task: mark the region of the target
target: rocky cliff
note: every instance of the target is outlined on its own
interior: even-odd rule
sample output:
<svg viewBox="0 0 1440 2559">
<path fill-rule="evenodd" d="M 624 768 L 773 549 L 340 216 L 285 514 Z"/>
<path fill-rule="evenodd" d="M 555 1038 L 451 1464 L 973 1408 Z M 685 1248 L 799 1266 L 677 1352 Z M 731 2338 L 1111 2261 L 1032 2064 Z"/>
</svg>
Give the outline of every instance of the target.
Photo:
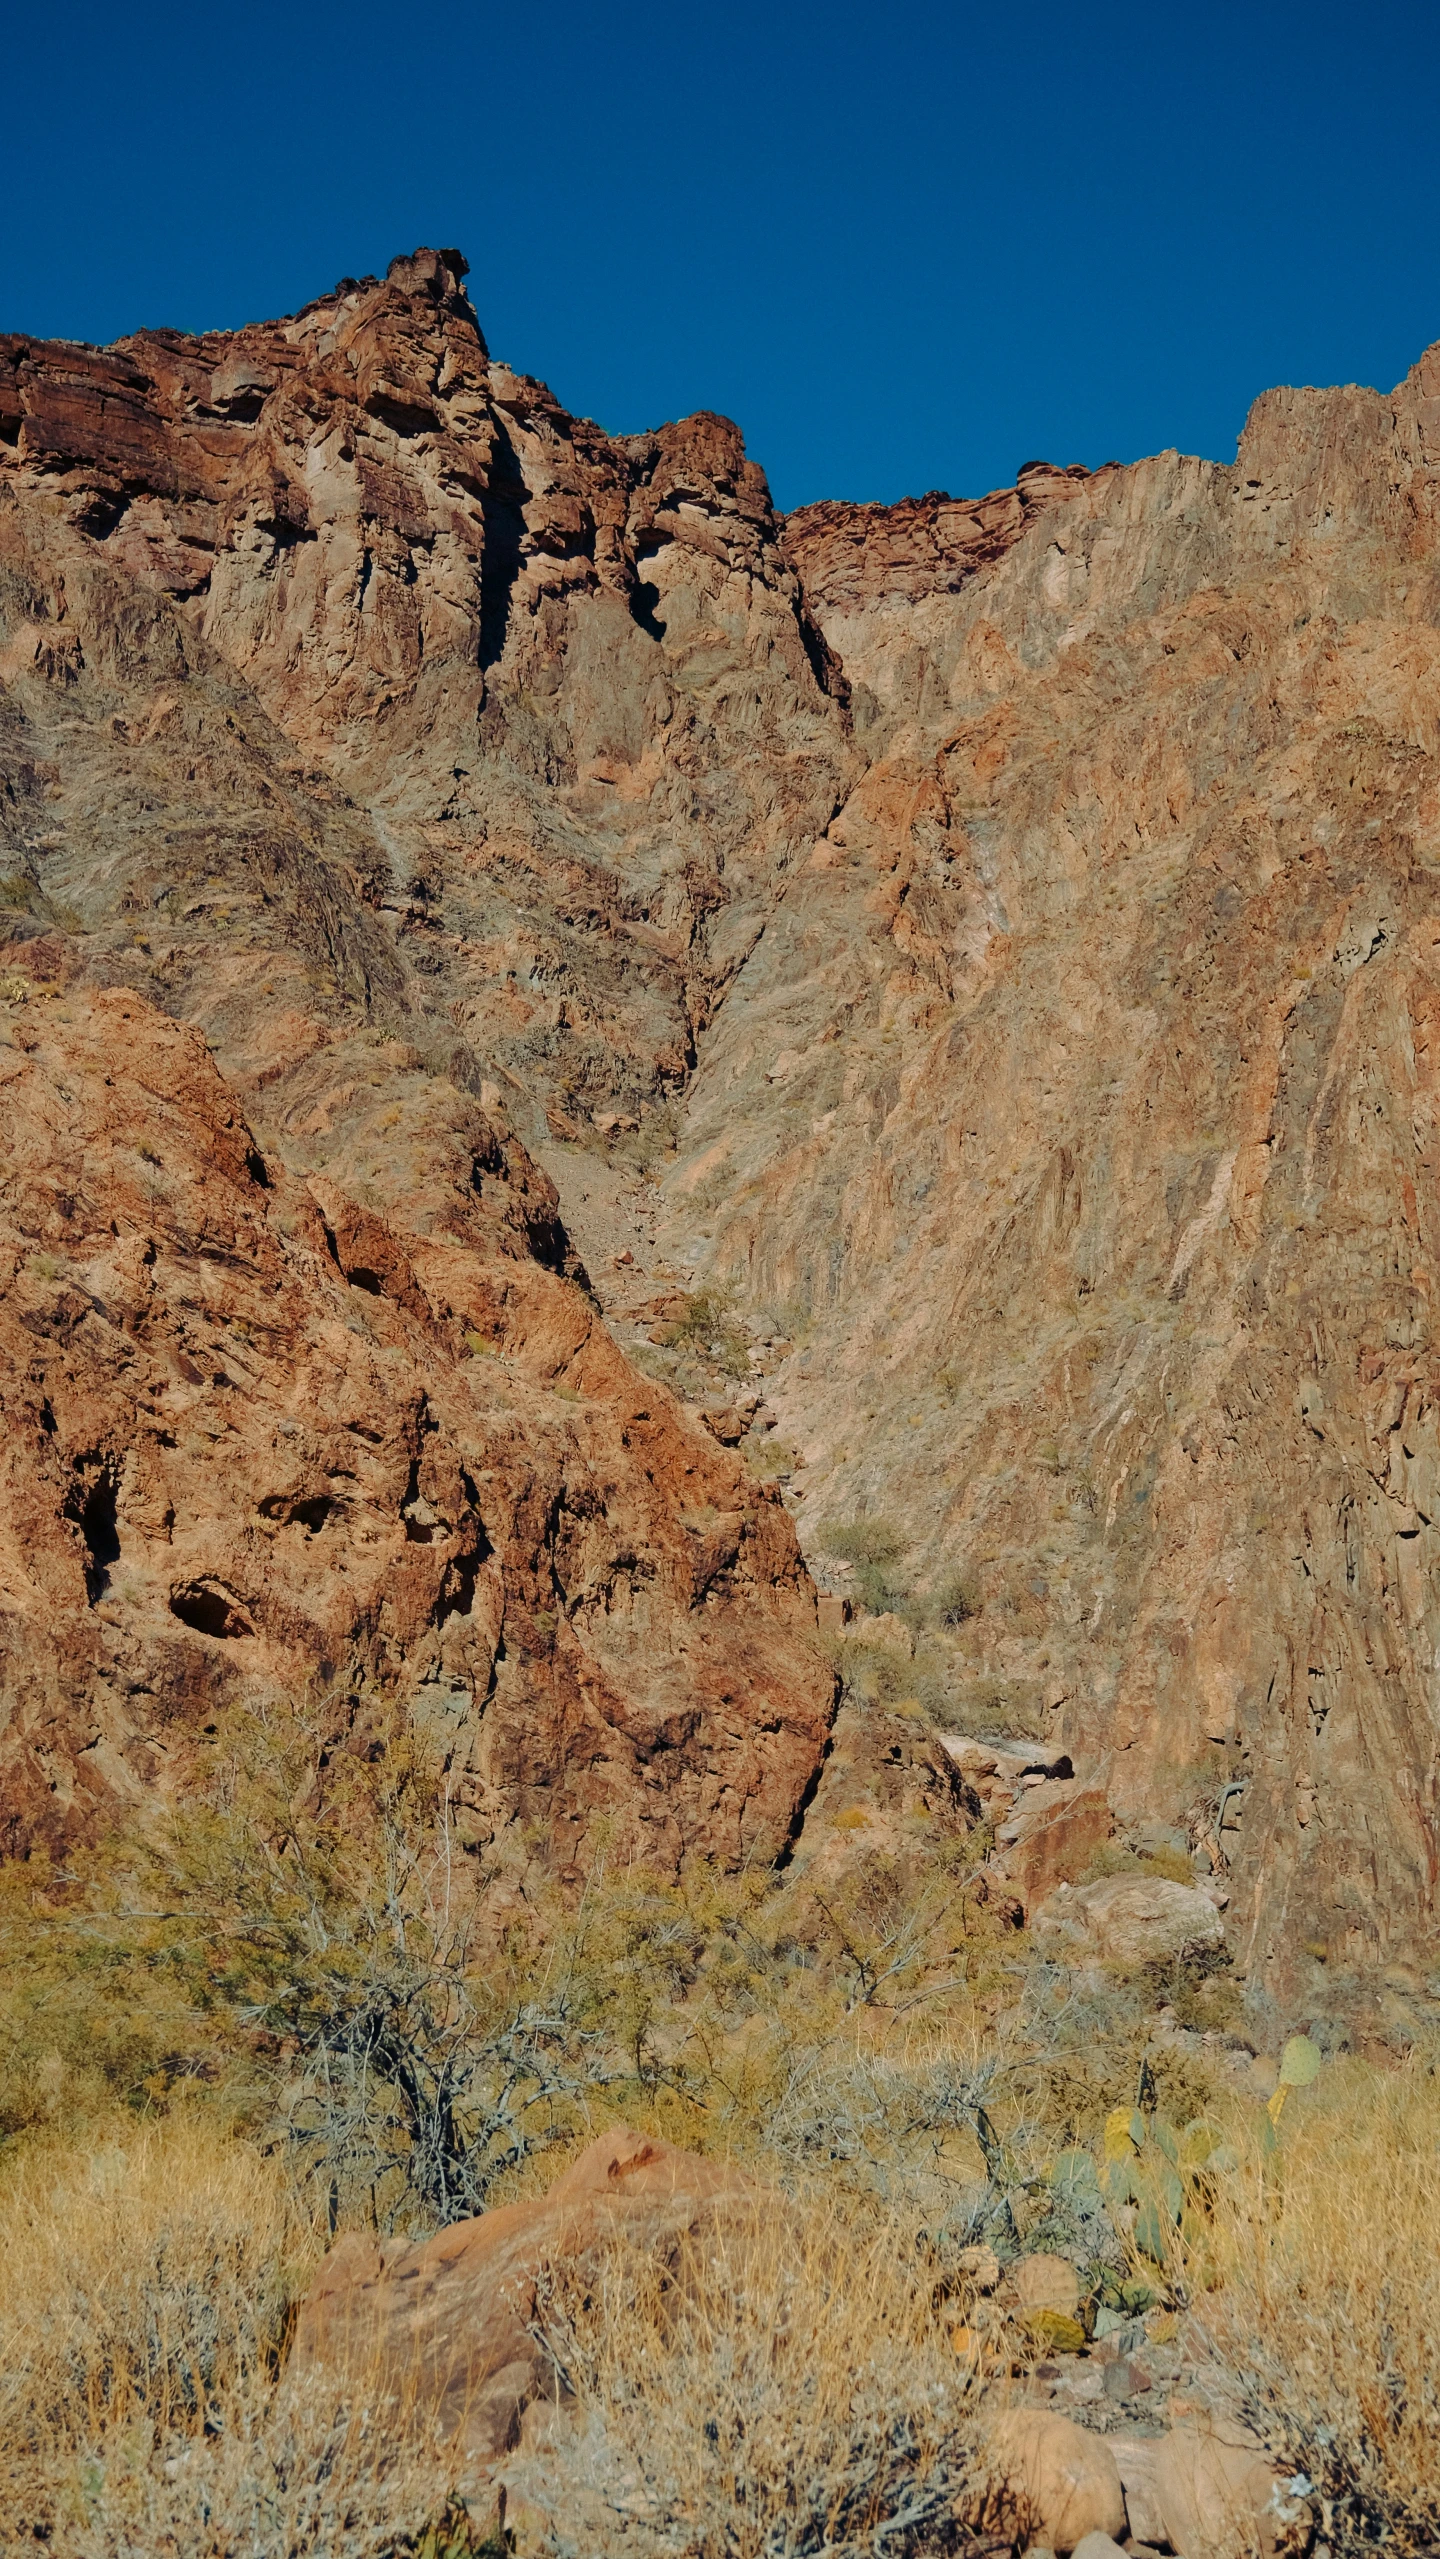
<svg viewBox="0 0 1440 2559">
<path fill-rule="evenodd" d="M 813 1562 L 836 1522 L 886 1521 L 916 1602 L 964 1577 L 944 1638 L 949 1717 L 1027 1718 L 1106 1792 L 1131 1834 L 1196 1844 L 1226 1875 L 1233 1940 L 1257 1995 L 1322 2008 L 1379 1961 L 1411 2014 L 1433 1966 L 1437 1848 L 1434 1021 L 1440 1004 L 1440 355 L 1394 392 L 1272 392 L 1227 468 L 1174 456 L 1094 473 L 1032 464 L 989 499 L 776 512 L 735 428 L 710 416 L 616 440 L 488 357 L 454 253 L 421 252 L 282 321 L 205 339 L 151 332 L 106 350 L 0 339 L 0 721 L 9 970 L 7 1788 L 15 1838 L 150 1776 L 236 1683 L 366 1676 L 453 1720 L 478 1837 L 544 1822 L 563 1862 L 601 1807 L 676 1854 L 775 1845 L 794 1821 L 831 1713 L 809 1585 L 783 1507 L 644 1367 L 709 1400 L 732 1441 L 764 1392 Z"/>
<path fill-rule="evenodd" d="M 375 1690 L 397 1695 L 439 1738 L 464 1840 L 571 1869 L 597 1813 L 618 1850 L 664 1866 L 697 1849 L 732 1863 L 783 1844 L 830 1724 L 835 1676 L 815 1644 L 815 1597 L 779 1497 L 618 1352 L 505 1097 L 565 1107 L 590 1089 L 664 1094 L 684 1082 L 698 1022 L 739 955 L 711 921 L 760 898 L 837 801 L 829 662 L 779 554 L 766 492 L 731 428 L 710 419 L 619 449 L 489 362 L 453 261 L 425 253 L 284 323 L 209 342 L 150 336 L 112 350 L 0 343 L 0 735 L 5 915 L 3 1765 L 8 1844 L 61 1835 L 174 1771 L 225 1700 L 313 1694 L 353 1723 Z"/>
</svg>

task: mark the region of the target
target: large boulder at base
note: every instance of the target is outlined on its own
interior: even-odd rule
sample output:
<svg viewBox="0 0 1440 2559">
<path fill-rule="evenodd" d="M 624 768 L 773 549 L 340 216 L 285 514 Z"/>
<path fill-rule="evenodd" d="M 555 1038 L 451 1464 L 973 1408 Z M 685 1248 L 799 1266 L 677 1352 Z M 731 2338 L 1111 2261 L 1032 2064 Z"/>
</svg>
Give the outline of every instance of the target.
<svg viewBox="0 0 1440 2559">
<path fill-rule="evenodd" d="M 344 2238 L 330 2253 L 300 2314 L 290 2366 L 292 2380 L 301 2385 L 320 2376 L 353 2383 L 481 2457 L 507 2449 L 517 2438 L 522 2410 L 544 2387 L 544 2359 L 532 2333 L 540 2281 L 548 2269 L 582 2267 L 618 2240 L 649 2252 L 678 2252 L 685 2240 L 753 2228 L 759 2193 L 729 2167 L 618 2125 L 592 2143 L 541 2199 L 508 2205 L 447 2227 L 423 2244 L 379 2243 L 361 2233 Z"/>
<path fill-rule="evenodd" d="M 1223 2440 L 1215 2433 L 1177 2426 L 1157 2446 L 1154 2474 L 1156 2501 L 1170 2547 L 1186 2559 L 1298 2559 L 1310 2547 L 1314 2517 L 1306 2498 L 1292 2494 L 1258 2448 Z"/>
<path fill-rule="evenodd" d="M 1037 1936 L 1072 1944 L 1102 1960 L 1137 1969 L 1146 1964 L 1219 1948 L 1225 1935 L 1219 1911 L 1205 1891 L 1162 1877 L 1119 1877 L 1056 1892 L 1033 1917 Z"/>
<path fill-rule="evenodd" d="M 1123 2488 L 1130 2540 L 1157 2549 L 1169 2539 L 1161 2507 L 1157 2479 L 1157 2467 L 1163 2439 L 1115 2434 L 1107 2438 L 1117 2464 Z"/>
<path fill-rule="evenodd" d="M 1061 2554 L 1072 2553 L 1088 2534 L 1102 2533 L 1118 2539 L 1126 2529 L 1126 2512 L 1119 2471 L 1107 2443 L 1067 2418 L 1044 2411 L 1021 2408 L 1001 2416 L 990 2430 L 987 2445 L 989 2485 L 982 2511 L 973 2520 L 1015 2530 L 1023 2539 Z"/>
</svg>

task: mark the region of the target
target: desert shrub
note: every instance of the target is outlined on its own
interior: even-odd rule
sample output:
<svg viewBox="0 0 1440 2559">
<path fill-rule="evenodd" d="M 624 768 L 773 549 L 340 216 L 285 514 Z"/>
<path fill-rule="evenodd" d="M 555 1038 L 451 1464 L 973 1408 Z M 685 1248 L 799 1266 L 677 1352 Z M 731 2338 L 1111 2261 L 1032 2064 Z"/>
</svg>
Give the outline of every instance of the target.
<svg viewBox="0 0 1440 2559">
<path fill-rule="evenodd" d="M 278 2141 L 337 2217 L 361 2208 L 382 2228 L 429 2226 L 478 2209 L 534 2149 L 566 2136 L 607 2071 L 575 1974 L 477 1940 L 475 1895 L 459 1879 L 444 1806 L 416 1736 L 379 1710 L 336 1718 L 278 1707 L 239 1713 L 221 1729 L 206 1790 L 183 1805 L 159 1808 L 57 1879 L 11 1874 L 0 1946 L 24 1948 L 0 2002 L 9 2127 L 38 2120 L 46 2084 L 82 2101 L 118 2097 L 140 2107 L 187 2081 L 213 2084 L 236 2118 Z"/>
<path fill-rule="evenodd" d="M 958 1627 L 979 1614 L 984 1603 L 980 1587 L 974 1576 L 962 1570 L 954 1570 L 944 1575 L 928 1596 L 928 1613 L 933 1622 L 944 1627 Z"/>
<path fill-rule="evenodd" d="M 360 2412 L 321 2392 L 303 2400 L 275 2382 L 291 2309 L 313 2275 L 325 2238 L 287 2179 L 283 2163 L 193 2114 L 146 2125 L 122 2115 L 93 2122 L 79 2141 L 51 2137 L 12 2147 L 0 2173 L 0 2206 L 6 2233 L 6 2282 L 0 2289 L 0 2499 L 5 2547 L 51 2547 L 79 2559 L 149 2559 L 163 2549 L 214 2559 L 242 2550 L 270 2559 L 383 2559 L 421 2548 L 428 2521 L 445 2514 L 451 2477 L 445 2458 L 426 2445 L 378 2439 Z M 455 2556 L 483 2544 L 453 2541 Z"/>
<path fill-rule="evenodd" d="M 824 1552 L 855 1567 L 852 1587 L 864 1608 L 877 1614 L 901 1607 L 908 1597 L 908 1586 L 890 1569 L 904 1552 L 908 1541 L 896 1523 L 880 1516 L 865 1515 L 828 1524 L 820 1539 Z"/>
<path fill-rule="evenodd" d="M 742 1454 L 750 1471 L 761 1481 L 772 1481 L 789 1476 L 794 1472 L 797 1462 L 794 1450 L 774 1436 L 752 1431 L 742 1443 Z"/>
<path fill-rule="evenodd" d="M 956 2501 L 975 2473 L 973 2389 L 921 2287 L 896 2270 L 915 2263 L 914 2230 L 889 2218 L 812 2202 L 765 2218 L 763 2233 L 712 2243 L 668 2269 L 617 2251 L 586 2290 L 557 2288 L 547 2307 L 546 2333 L 559 2384 L 577 2407 L 574 2421 L 556 2428 L 546 2452 L 516 2475 L 550 2514 L 549 2547 L 558 2559 L 584 2559 L 619 2546 L 660 2559 L 844 2559 L 880 2549 L 915 2554 L 952 2548 Z"/>
<path fill-rule="evenodd" d="M 78 2439 L 139 2415 L 163 2431 L 198 2418 L 214 2397 L 243 2390 L 272 2374 L 289 2300 L 317 2259 L 321 2243 L 278 2162 L 204 2121 L 182 2117 L 159 2126 L 119 2117 L 94 2123 L 83 2142 L 44 2141 L 11 2154 L 0 2182 L 8 2274 L 0 2295 L 0 2437 L 12 2447 L 66 2435 Z"/>
<path fill-rule="evenodd" d="M 705 1355 L 725 1373 L 739 1380 L 749 1375 L 748 1340 L 730 1292 L 710 1289 L 685 1295 L 682 1314 L 662 1328 L 662 1339 L 666 1347 Z"/>
<path fill-rule="evenodd" d="M 1086 1866 L 1083 1881 L 1089 1882 L 1124 1876 L 1159 1877 L 1189 1885 L 1195 1882 L 1195 1869 L 1190 1859 L 1179 1849 L 1160 1847 L 1150 1851 L 1137 1851 L 1112 1841 L 1097 1848 Z"/>
<path fill-rule="evenodd" d="M 857 1564 L 881 1565 L 894 1562 L 905 1549 L 905 1535 L 894 1522 L 879 1516 L 864 1515 L 828 1524 L 821 1541 L 824 1551 L 838 1559 Z"/>
<path fill-rule="evenodd" d="M 919 1703 L 919 1683 L 914 1656 L 897 1644 L 866 1642 L 857 1634 L 849 1635 L 840 1646 L 837 1656 L 846 1695 L 863 1705 L 897 1707 L 909 1699 Z"/>
</svg>

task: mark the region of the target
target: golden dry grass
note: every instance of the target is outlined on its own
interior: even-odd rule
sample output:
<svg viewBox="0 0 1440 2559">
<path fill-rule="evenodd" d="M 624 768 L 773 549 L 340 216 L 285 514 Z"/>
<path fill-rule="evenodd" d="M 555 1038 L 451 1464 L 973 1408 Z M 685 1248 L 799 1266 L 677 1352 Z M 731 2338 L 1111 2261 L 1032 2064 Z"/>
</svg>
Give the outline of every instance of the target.
<svg viewBox="0 0 1440 2559">
<path fill-rule="evenodd" d="M 1402 2070 L 1382 2073 L 1342 2061 L 1285 2114 L 1278 2162 L 1252 2154 L 1221 2190 L 1214 2226 L 1216 2288 L 1207 2295 L 1200 2315 L 1217 2353 L 1242 2386 L 1247 2413 L 1275 2452 L 1310 2474 L 1329 2506 L 1328 2535 L 1337 2550 L 1361 2548 L 1383 2532 L 1396 2556 L 1440 2542 L 1440 2082 L 1418 2059 Z"/>
<path fill-rule="evenodd" d="M 181 2114 L 145 2127 L 117 2115 L 88 2127 L 83 2141 L 34 2143 L 13 2160 L 0 2188 L 6 2236 L 7 2281 L 0 2295 L 0 2425 L 7 2443 L 32 2435 L 83 2440 L 97 2427 L 147 2418 L 162 2429 L 203 2416 L 210 2399 L 245 2388 L 272 2370 L 288 2301 L 317 2258 L 323 2240 L 301 2220 L 280 2165 L 202 2119 Z"/>
<path fill-rule="evenodd" d="M 563 2559 L 622 2548 L 657 2559 L 777 2559 L 778 2554 L 948 2547 L 954 2505 L 976 2475 L 977 2385 L 917 2273 L 916 2228 L 902 2216 L 840 2203 L 821 2189 L 767 2210 L 758 2228 L 710 2236 L 668 2267 L 617 2251 L 585 2286 L 558 2286 L 546 2322 L 558 2369 L 579 2407 L 546 2448 L 513 2468 L 514 2480 L 550 2517 L 548 2546 Z"/>
<path fill-rule="evenodd" d="M 276 2390 L 291 2303 L 308 2282 L 326 2242 L 299 2207 L 279 2164 L 211 2122 L 184 2114 L 145 2126 L 120 2116 L 87 2126 L 83 2139 L 39 2141 L 9 2160 L 0 2184 L 6 2275 L 0 2290 L 0 2547 L 35 2546 L 37 2531 L 52 2552 L 80 2559 L 227 2559 L 243 2551 L 257 2559 L 372 2559 L 443 2506 L 450 2482 L 443 2456 L 422 2444 L 378 2440 L 360 2405 Z"/>
<path fill-rule="evenodd" d="M 0 2168 L 0 2546 L 33 2546 L 36 2527 L 68 2558 L 384 2559 L 409 2549 L 457 2484 L 442 2450 L 366 2419 L 364 2392 L 298 2399 L 279 2372 L 289 2314 L 327 2241 L 275 2156 L 230 2132 L 200 2099 L 150 2123 L 120 2112 L 12 2145 Z M 878 2178 L 867 2186 L 840 2160 L 808 2170 L 799 2200 L 774 2209 L 756 2243 L 670 2271 L 617 2258 L 583 2294 L 556 2295 L 552 2323 L 578 2419 L 521 2466 L 558 2559 L 591 2559 L 613 2547 L 667 2559 L 871 2549 L 878 2522 L 910 2516 L 889 2547 L 924 2549 L 932 2522 L 973 2475 L 978 2385 L 948 2344 L 961 2304 L 935 2304 L 922 2230 L 934 2181 L 971 2180 L 979 2164 L 969 2130 L 905 2138 L 916 2086 L 1025 2059 L 977 2015 L 943 2033 L 908 2023 L 882 2055 L 860 2027 L 828 2057 L 825 2110 L 858 2127 Z M 1260 2156 L 1258 2104 L 1233 2101 L 1239 2168 L 1217 2178 L 1203 2256 L 1173 2270 L 1195 2295 L 1195 2319 L 1248 2416 L 1278 2457 L 1315 2480 L 1336 2559 L 1383 2544 L 1404 2559 L 1440 2541 L 1440 2081 L 1419 2063 L 1385 2074 L 1342 2060 L 1288 2105 L 1277 2156 Z M 1074 2134 L 1069 2115 L 1048 2123 L 1042 2082 L 1029 2128 L 1011 2127 L 1027 2158 Z M 549 2183 L 554 2152 L 516 2182 Z"/>
</svg>

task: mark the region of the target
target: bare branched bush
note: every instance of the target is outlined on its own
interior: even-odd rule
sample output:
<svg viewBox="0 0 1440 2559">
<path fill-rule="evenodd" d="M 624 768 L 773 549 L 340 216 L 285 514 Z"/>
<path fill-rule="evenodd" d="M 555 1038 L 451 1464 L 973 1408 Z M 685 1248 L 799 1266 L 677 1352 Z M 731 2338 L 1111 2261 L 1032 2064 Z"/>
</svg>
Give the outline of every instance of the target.
<svg viewBox="0 0 1440 2559">
<path fill-rule="evenodd" d="M 287 2147 L 296 2166 L 326 2200 L 331 2226 L 359 2211 L 381 2229 L 431 2226 L 483 2208 L 497 2182 L 552 2138 L 564 2137 L 607 2074 L 597 2032 L 583 2022 L 584 1993 L 560 1946 L 554 1963 L 513 1962 L 477 1941 L 474 1879 L 457 1870 L 447 1802 L 414 1736 L 392 1717 L 342 1726 L 278 1708 L 241 1714 L 222 1730 L 205 1794 L 159 1810 L 47 1888 L 39 1868 L 9 1895 L 2 1941 L 19 1952 L 21 1977 L 44 1988 L 0 2016 L 13 2080 L 29 2075 L 77 2002 L 125 2095 L 157 2097 L 186 2077 L 227 2080 L 237 2120 Z"/>
</svg>

